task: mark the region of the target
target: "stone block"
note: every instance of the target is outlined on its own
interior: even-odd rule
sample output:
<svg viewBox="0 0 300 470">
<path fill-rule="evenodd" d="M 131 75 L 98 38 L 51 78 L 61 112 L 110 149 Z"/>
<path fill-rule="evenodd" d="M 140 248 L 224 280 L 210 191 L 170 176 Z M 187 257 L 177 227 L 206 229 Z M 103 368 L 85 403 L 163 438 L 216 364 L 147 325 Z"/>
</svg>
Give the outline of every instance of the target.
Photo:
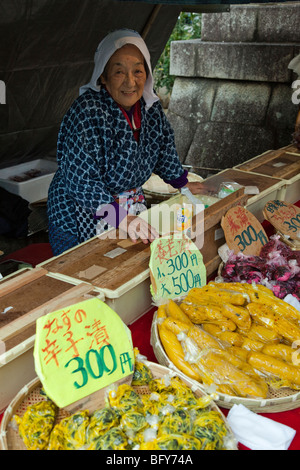
<svg viewBox="0 0 300 470">
<path fill-rule="evenodd" d="M 187 119 L 191 119 L 196 122 L 204 122 L 209 120 L 211 115 L 213 103 L 214 101 L 217 81 L 208 79 L 194 78 L 180 78 L 175 79 L 169 106 L 169 111 L 174 113 Z"/>
<path fill-rule="evenodd" d="M 185 118 L 168 110 L 167 116 L 169 121 L 171 125 L 174 130 L 175 138 L 175 143 L 178 154 L 180 158 L 181 162 L 184 162 L 189 150 L 193 140 L 197 126 L 196 122 L 190 119 Z"/>
<path fill-rule="evenodd" d="M 258 81 L 281 82 L 291 82 L 291 72 L 288 68 L 289 63 L 295 55 L 294 45 L 288 44 L 237 43 L 207 42 L 196 40 L 188 41 L 174 41 L 171 45 L 171 57 L 170 74 L 175 76 L 216 78 L 234 80 Z"/>
<path fill-rule="evenodd" d="M 211 14 L 207 13 L 202 13 L 202 20 L 201 37 L 203 41 L 223 42 L 221 41 L 230 42 L 250 42 L 255 41 L 255 37 L 257 24 L 257 7 L 241 5 L 235 6 L 231 4 L 230 12 L 218 13 Z"/>
<path fill-rule="evenodd" d="M 258 155 L 265 151 L 274 147 L 274 136 L 272 131 L 261 127 L 245 125 L 211 122 L 199 124 L 196 131 L 184 164 L 190 165 L 224 169 L 230 168 Z"/>
<path fill-rule="evenodd" d="M 290 144 L 293 142 L 293 129 L 292 131 L 289 129 L 284 129 L 278 128 L 277 130 L 276 128 L 275 138 L 274 149 L 278 149 Z"/>
<path fill-rule="evenodd" d="M 221 81 L 217 89 L 212 113 L 211 120 L 217 122 L 240 123 L 246 125 L 254 125 L 263 126 L 264 124 L 271 92 L 271 86 L 266 83 L 243 82 L 231 81 Z"/>
<path fill-rule="evenodd" d="M 281 84 L 274 85 L 268 109 L 267 118 L 267 126 L 276 129 L 290 129 L 291 133 L 294 128 L 299 107 L 292 102 L 292 97 L 293 89 L 289 86 Z"/>
<path fill-rule="evenodd" d="M 271 4 L 231 5 L 229 12 L 202 15 L 202 30 L 201 39 L 185 41 L 174 41 L 171 45 L 171 62 L 170 73 L 176 77 L 170 104 L 170 119 L 173 126 L 181 161 L 194 167 L 222 169 L 230 168 L 271 149 L 280 148 L 291 143 L 298 107 L 292 101 L 292 82 L 298 78 L 288 68 L 289 61 L 300 53 L 300 33 L 299 24 L 300 2 L 288 2 L 279 4 Z"/>
<path fill-rule="evenodd" d="M 190 77 L 194 77 L 196 73 L 196 67 L 197 51 L 198 45 L 200 48 L 201 40 L 194 39 L 196 40 L 173 41 L 171 42 L 170 51 L 170 75 Z"/>
<path fill-rule="evenodd" d="M 286 4 L 282 3 L 275 5 L 259 5 L 257 12 L 257 29 L 256 40 L 261 42 L 288 43 L 300 43 L 300 29 L 299 25 L 300 13 L 300 2 L 292 2 Z"/>
<path fill-rule="evenodd" d="M 255 42 L 278 43 L 300 43 L 300 30 L 299 26 L 300 6 L 300 2 L 293 2 L 295 3 L 266 5 L 261 4 L 257 5 L 231 5 L 230 12 L 212 14 L 206 13 L 202 14 L 202 26 L 201 37 L 203 41 L 226 42 Z"/>
</svg>

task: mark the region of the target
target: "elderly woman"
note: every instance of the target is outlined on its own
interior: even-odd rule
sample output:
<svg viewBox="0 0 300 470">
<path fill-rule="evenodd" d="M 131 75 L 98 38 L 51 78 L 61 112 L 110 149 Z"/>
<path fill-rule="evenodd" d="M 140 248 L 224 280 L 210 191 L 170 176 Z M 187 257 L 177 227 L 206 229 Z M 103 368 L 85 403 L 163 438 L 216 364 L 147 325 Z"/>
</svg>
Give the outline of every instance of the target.
<svg viewBox="0 0 300 470">
<path fill-rule="evenodd" d="M 142 186 L 150 177 L 152 173 L 159 175 L 164 181 L 177 189 L 187 185 L 193 193 L 201 192 L 201 183 L 188 183 L 187 172 L 183 169 L 176 151 L 173 132 L 166 118 L 159 100 L 153 90 L 153 80 L 149 52 L 142 38 L 134 31 L 125 29 L 111 33 L 102 40 L 95 54 L 95 66 L 91 81 L 80 89 L 80 94 L 64 117 L 58 137 L 57 152 L 58 169 L 49 188 L 48 203 L 49 237 L 54 256 L 104 231 L 109 227 L 118 227 L 126 232 L 133 241 L 140 238 L 145 244 L 157 237 L 156 231 L 136 215 L 146 208 Z"/>
</svg>

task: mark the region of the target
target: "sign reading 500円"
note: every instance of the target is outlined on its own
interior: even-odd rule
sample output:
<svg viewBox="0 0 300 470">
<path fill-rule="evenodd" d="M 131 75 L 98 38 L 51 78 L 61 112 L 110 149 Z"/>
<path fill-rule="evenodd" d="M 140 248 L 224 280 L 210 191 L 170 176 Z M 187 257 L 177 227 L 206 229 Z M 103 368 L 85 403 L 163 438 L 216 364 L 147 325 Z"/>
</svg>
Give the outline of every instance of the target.
<svg viewBox="0 0 300 470">
<path fill-rule="evenodd" d="M 195 244 L 188 238 L 181 234 L 173 234 L 168 236 L 162 237 L 152 242 L 151 247 L 150 267 L 151 283 L 151 290 L 154 300 L 171 299 L 185 295 L 191 289 L 195 287 L 200 287 L 206 283 L 206 271 L 202 256 Z"/>
</svg>

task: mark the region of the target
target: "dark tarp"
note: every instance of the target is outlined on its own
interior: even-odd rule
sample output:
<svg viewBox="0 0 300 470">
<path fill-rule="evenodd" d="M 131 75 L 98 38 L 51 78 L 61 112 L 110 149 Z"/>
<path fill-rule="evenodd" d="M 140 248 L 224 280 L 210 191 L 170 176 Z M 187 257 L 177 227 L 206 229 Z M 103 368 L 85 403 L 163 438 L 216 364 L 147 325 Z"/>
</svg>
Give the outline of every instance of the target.
<svg viewBox="0 0 300 470">
<path fill-rule="evenodd" d="M 109 31 L 123 27 L 135 29 L 142 34 L 149 48 L 154 67 L 174 27 L 181 10 L 190 8 L 195 10 L 200 6 L 227 5 L 238 2 L 194 1 L 175 1 L 77 0 L 1 0 L 0 5 L 0 99 L 0 168 L 34 159 L 55 156 L 57 133 L 62 117 L 77 95 L 79 87 L 89 81 L 93 68 L 93 56 L 99 42 Z M 3 104 L 3 85 L 5 85 L 5 104 Z M 253 3 L 240 1 L 237 3 Z"/>
<path fill-rule="evenodd" d="M 7 236 L 17 238 L 26 236 L 28 232 L 28 218 L 30 211 L 28 202 L 18 195 L 11 193 L 0 187 L 0 236 L 6 235 Z"/>
<path fill-rule="evenodd" d="M 154 29 L 152 23 L 147 26 L 152 14 L 156 7 L 150 4 L 140 4 L 136 2 L 120 2 L 112 0 L 0 0 L 0 79 L 4 82 L 6 90 L 6 104 L 0 104 L 0 168 L 30 160 L 50 156 L 55 156 L 57 135 L 62 116 L 77 96 L 79 87 L 89 81 L 93 68 L 93 59 L 98 43 L 109 31 L 123 27 L 128 27 L 144 33 L 154 64 L 158 59 L 172 31 L 181 9 L 179 6 L 160 6 L 158 15 L 153 15 Z"/>
</svg>

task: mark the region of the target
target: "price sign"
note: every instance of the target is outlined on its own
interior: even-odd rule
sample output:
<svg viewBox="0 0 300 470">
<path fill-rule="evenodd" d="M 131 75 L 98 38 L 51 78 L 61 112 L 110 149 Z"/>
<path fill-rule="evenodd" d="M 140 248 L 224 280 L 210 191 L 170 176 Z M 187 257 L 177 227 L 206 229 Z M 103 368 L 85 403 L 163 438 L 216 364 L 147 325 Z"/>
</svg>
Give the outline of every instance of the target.
<svg viewBox="0 0 300 470">
<path fill-rule="evenodd" d="M 293 240 L 300 240 L 300 208 L 292 204 L 283 201 L 277 200 L 273 200 L 268 202 L 265 206 L 264 211 L 264 217 L 279 231 Z"/>
<path fill-rule="evenodd" d="M 164 299 L 173 299 L 185 295 L 194 287 L 200 287 L 206 284 L 206 269 L 204 264 L 202 255 L 195 244 L 188 238 L 180 234 L 174 233 L 154 240 L 151 245 L 150 267 L 151 287 L 152 298 L 156 301 Z"/>
<path fill-rule="evenodd" d="M 130 331 L 115 312 L 98 298 L 93 298 L 41 317 L 37 321 L 34 351 L 35 368 L 38 376 L 48 397 L 60 408 L 66 407 L 133 373 L 134 363 L 134 355 Z"/>
<path fill-rule="evenodd" d="M 259 255 L 262 247 L 268 242 L 267 236 L 262 226 L 253 214 L 241 206 L 237 206 L 231 208 L 222 219 L 221 224 L 224 231 L 226 242 L 230 250 L 232 250 L 236 253 L 241 252 L 246 255 Z"/>
</svg>

